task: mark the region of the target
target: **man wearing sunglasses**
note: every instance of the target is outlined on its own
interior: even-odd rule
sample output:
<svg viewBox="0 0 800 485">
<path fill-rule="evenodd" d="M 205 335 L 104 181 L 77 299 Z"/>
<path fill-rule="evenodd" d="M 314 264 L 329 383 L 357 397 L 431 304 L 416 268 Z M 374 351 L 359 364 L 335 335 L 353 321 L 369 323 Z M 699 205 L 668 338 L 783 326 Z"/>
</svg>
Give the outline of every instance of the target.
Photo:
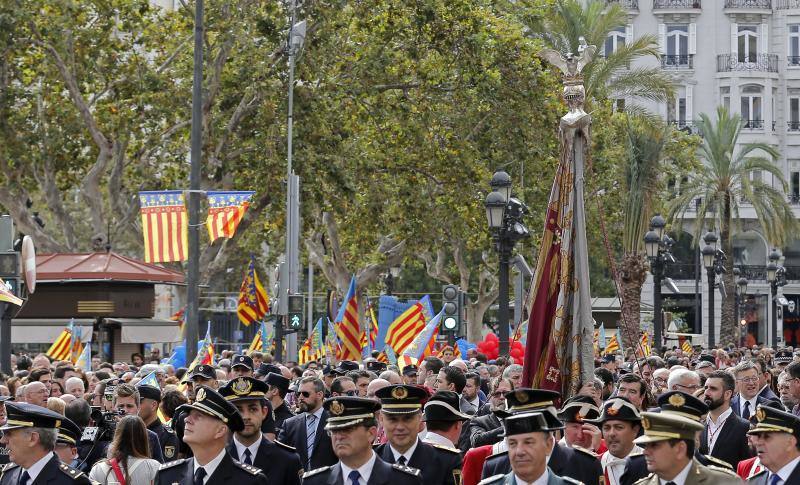
<svg viewBox="0 0 800 485">
<path fill-rule="evenodd" d="M 325 385 L 321 380 L 315 377 L 304 377 L 300 382 L 297 394 L 297 400 L 300 413 L 284 421 L 278 440 L 295 448 L 306 470 L 312 470 L 333 465 L 338 461 L 331 444 L 331 439 L 325 431 L 329 415 L 327 410 L 322 407 L 324 398 Z"/>
<path fill-rule="evenodd" d="M 334 379 L 330 387 L 331 397 L 342 396 L 357 396 L 358 392 L 354 380 L 346 376 L 341 376 Z"/>
</svg>

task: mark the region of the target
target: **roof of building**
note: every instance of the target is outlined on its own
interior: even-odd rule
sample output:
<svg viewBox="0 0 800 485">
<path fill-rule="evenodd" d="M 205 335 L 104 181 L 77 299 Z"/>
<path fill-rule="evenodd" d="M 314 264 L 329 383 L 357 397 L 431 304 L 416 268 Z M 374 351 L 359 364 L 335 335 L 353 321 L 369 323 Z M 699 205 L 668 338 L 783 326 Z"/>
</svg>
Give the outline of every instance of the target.
<svg viewBox="0 0 800 485">
<path fill-rule="evenodd" d="M 123 256 L 113 252 L 95 252 L 93 253 L 61 253 L 36 255 L 36 261 L 37 281 L 45 283 L 50 282 L 82 282 L 105 281 L 136 282 L 159 284 L 184 284 L 184 273 Z"/>
</svg>

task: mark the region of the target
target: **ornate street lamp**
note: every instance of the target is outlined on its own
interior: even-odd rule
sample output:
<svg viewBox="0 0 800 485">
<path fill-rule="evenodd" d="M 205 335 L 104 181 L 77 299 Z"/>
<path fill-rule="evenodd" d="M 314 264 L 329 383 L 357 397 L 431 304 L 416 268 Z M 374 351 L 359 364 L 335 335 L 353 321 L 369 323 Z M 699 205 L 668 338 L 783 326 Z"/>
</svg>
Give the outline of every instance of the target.
<svg viewBox="0 0 800 485">
<path fill-rule="evenodd" d="M 766 267 L 767 275 L 767 279 L 770 284 L 771 308 L 772 313 L 771 318 L 771 347 L 776 348 L 778 342 L 777 311 L 777 298 L 778 288 L 786 285 L 785 268 L 779 264 L 781 253 L 774 247 L 768 257 L 769 262 Z"/>
<path fill-rule="evenodd" d="M 746 277 L 742 276 L 741 270 L 738 268 L 733 268 L 736 286 L 735 297 L 735 321 L 740 323 L 740 317 L 744 317 L 744 304 L 746 300 L 748 281 Z M 744 330 L 740 328 L 740 345 L 743 345 Z M 746 320 L 742 319 L 742 323 Z"/>
<path fill-rule="evenodd" d="M 707 271 L 708 283 L 708 345 L 709 349 L 713 349 L 715 345 L 715 306 L 714 306 L 716 282 L 716 275 L 723 273 L 724 269 L 723 263 L 726 257 L 723 251 L 717 247 L 718 236 L 709 230 L 703 238 L 705 245 L 702 249 L 703 264 Z"/>
<path fill-rule="evenodd" d="M 650 221 L 650 230 L 644 235 L 645 249 L 648 258 L 653 278 L 654 340 L 654 347 L 658 350 L 663 346 L 662 336 L 663 324 L 661 287 L 666 265 L 675 261 L 670 251 L 675 241 L 665 234 L 666 221 L 660 214 L 656 214 Z"/>
</svg>

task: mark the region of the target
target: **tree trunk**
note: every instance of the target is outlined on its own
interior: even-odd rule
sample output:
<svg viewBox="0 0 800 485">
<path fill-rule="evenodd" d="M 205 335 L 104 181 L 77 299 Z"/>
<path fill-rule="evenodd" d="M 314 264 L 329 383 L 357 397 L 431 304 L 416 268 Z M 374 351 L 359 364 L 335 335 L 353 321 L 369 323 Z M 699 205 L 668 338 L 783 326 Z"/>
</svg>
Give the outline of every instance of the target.
<svg viewBox="0 0 800 485">
<path fill-rule="evenodd" d="M 625 349 L 635 349 L 639 339 L 639 332 L 641 327 L 640 314 L 640 300 L 642 287 L 647 275 L 647 265 L 642 255 L 633 253 L 627 253 L 623 255 L 619 270 L 619 289 L 621 300 L 621 323 L 622 344 Z"/>
<path fill-rule="evenodd" d="M 720 240 L 722 248 L 726 256 L 724 263 L 725 273 L 721 276 L 726 290 L 725 295 L 722 299 L 720 325 L 720 333 L 717 343 L 718 347 L 723 347 L 732 343 L 736 343 L 736 333 L 737 323 L 735 320 L 735 292 L 736 290 L 733 271 L 734 261 L 731 228 L 731 221 L 732 215 L 731 210 L 730 199 L 731 195 L 726 195 L 726 198 L 722 216 L 720 231 Z"/>
</svg>

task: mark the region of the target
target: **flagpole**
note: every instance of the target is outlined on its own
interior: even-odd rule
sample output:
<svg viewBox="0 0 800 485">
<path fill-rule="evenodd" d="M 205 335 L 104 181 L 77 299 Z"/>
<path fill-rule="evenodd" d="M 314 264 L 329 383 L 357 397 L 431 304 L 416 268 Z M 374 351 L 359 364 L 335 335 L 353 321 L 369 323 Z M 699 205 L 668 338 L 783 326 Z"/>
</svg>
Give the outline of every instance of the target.
<svg viewBox="0 0 800 485">
<path fill-rule="evenodd" d="M 192 104 L 191 148 L 190 163 L 190 190 L 188 196 L 189 225 L 188 230 L 187 298 L 186 324 L 186 361 L 193 361 L 197 353 L 197 349 L 194 343 L 198 341 L 199 295 L 199 207 L 202 148 L 202 92 L 203 70 L 203 32 L 204 0 L 195 0 L 194 46 L 194 62 Z"/>
</svg>

